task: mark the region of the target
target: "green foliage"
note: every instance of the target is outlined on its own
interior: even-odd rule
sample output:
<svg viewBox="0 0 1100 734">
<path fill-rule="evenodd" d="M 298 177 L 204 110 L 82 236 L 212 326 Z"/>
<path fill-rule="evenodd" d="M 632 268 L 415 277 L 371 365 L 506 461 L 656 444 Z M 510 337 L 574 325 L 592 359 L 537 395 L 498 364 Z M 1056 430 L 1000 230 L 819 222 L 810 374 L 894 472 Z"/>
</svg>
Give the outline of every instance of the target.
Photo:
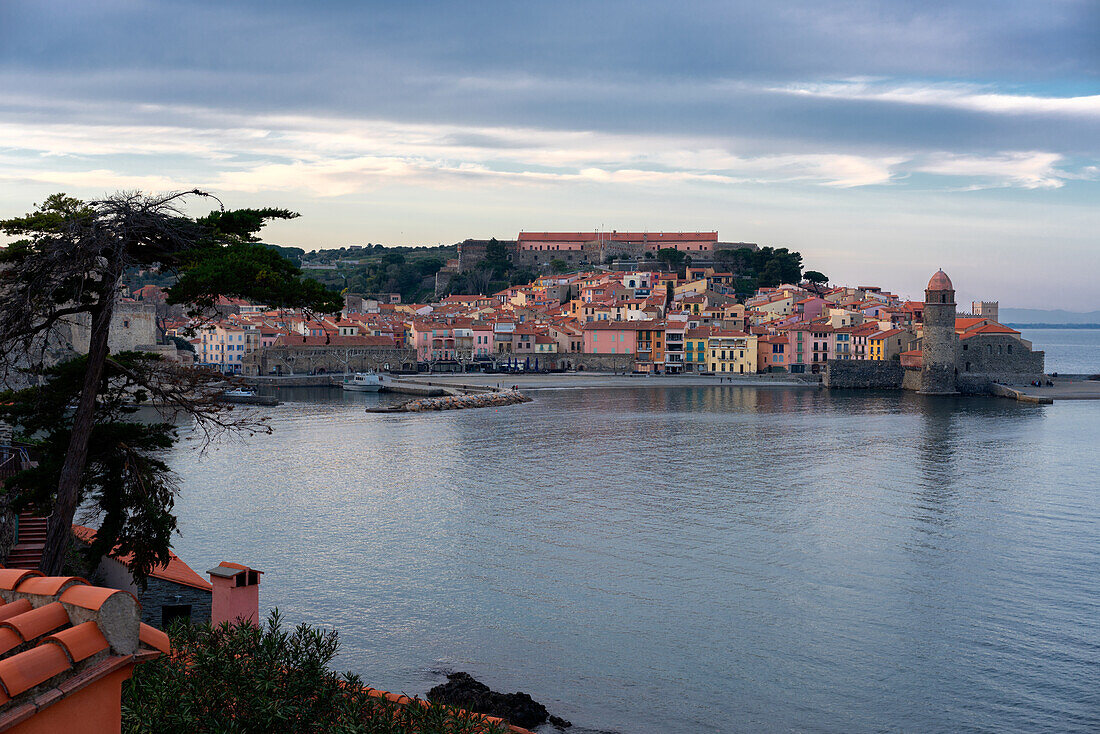
<svg viewBox="0 0 1100 734">
<path fill-rule="evenodd" d="M 275 245 L 264 243 L 260 243 L 267 247 L 274 250 L 287 259 L 297 265 L 300 265 L 306 252 L 301 248 Z"/>
<path fill-rule="evenodd" d="M 494 280 L 502 280 L 507 279 L 507 275 L 510 270 L 512 265 L 508 257 L 508 251 L 507 246 L 500 242 L 495 238 L 491 238 L 486 247 L 485 257 L 481 264 L 492 272 Z"/>
<path fill-rule="evenodd" d="M 304 255 L 305 262 L 335 264 L 336 270 L 306 270 L 306 276 L 330 287 L 366 295 L 395 292 L 400 294 L 404 302 L 419 302 L 434 296 L 434 277 L 445 263 L 445 258 L 455 257 L 455 247 L 415 248 L 411 247 L 385 248 L 380 244 L 352 250 L 344 248 L 314 251 Z M 357 262 L 342 262 L 346 258 Z"/>
<path fill-rule="evenodd" d="M 686 257 L 685 253 L 675 248 L 662 248 L 657 252 L 656 260 L 669 264 L 673 269 L 679 269 L 684 263 Z"/>
<path fill-rule="evenodd" d="M 275 307 L 299 307 L 322 313 L 339 312 L 343 305 L 341 296 L 315 280 L 303 278 L 298 267 L 276 251 L 264 245 L 241 241 L 223 245 L 209 246 L 193 252 L 181 270 L 178 280 L 169 290 L 169 303 L 194 304 L 199 310 L 212 308 L 219 296 L 242 298 Z"/>
<path fill-rule="evenodd" d="M 772 287 L 785 283 L 796 283 L 801 280 L 802 266 L 802 257 L 800 253 L 790 251 L 786 248 L 761 247 L 757 250 L 741 248 L 718 251 L 714 257 L 717 261 L 742 278 L 736 285 L 736 290 L 739 295 L 751 294 L 758 287 Z"/>
<path fill-rule="evenodd" d="M 559 258 L 557 258 L 550 261 L 550 266 L 553 273 L 559 274 L 567 272 L 569 268 L 567 262 Z"/>
<path fill-rule="evenodd" d="M 180 624 L 169 630 L 175 654 L 138 666 L 123 690 L 123 731 L 127 734 L 267 734 L 275 731 L 307 734 L 504 734 L 505 728 L 488 724 L 484 719 L 436 705 L 400 704 L 369 695 L 358 676 L 334 673 L 329 667 L 339 648 L 338 633 L 300 625 L 292 631 L 284 630 L 277 609 L 260 628 L 247 624 L 212 627 Z"/>
<path fill-rule="evenodd" d="M 169 337 L 176 347 L 181 350 L 190 351 L 193 355 L 196 351 L 194 345 L 188 340 L 178 336 Z"/>
<path fill-rule="evenodd" d="M 828 277 L 818 271 L 810 270 L 803 273 L 803 278 L 807 281 L 814 284 L 821 285 L 828 283 Z"/>
<path fill-rule="evenodd" d="M 211 233 L 214 239 L 223 242 L 258 242 L 257 233 L 272 219 L 287 220 L 297 218 L 300 214 L 281 208 L 264 208 L 260 209 L 250 209 L 214 211 L 196 221 L 205 230 Z"/>
<path fill-rule="evenodd" d="M 175 476 L 161 458 L 177 439 L 174 426 L 165 422 L 140 422 L 134 416 L 141 404 L 148 402 L 149 394 L 127 378 L 126 372 L 143 372 L 160 357 L 136 352 L 122 352 L 107 363 L 101 383 L 87 461 L 81 483 L 79 501 L 86 511 L 99 517 L 103 522 L 88 556 L 97 558 L 117 547 L 120 555 L 132 554 L 131 571 L 140 583 L 153 567 L 168 562 L 171 537 L 177 526 L 173 510 L 177 488 Z M 45 370 L 44 385 L 0 393 L 0 419 L 12 426 L 16 439 L 31 446 L 38 465 L 20 472 L 7 481 L 3 490 L 12 494 L 15 509 L 35 509 L 40 513 L 49 515 L 54 501 L 60 472 L 70 442 L 72 426 L 71 406 L 80 396 L 88 357 L 78 357 Z"/>
<path fill-rule="evenodd" d="M 68 317 L 78 315 L 90 319 L 89 356 L 45 372 L 64 404 L 37 394 L 11 395 L 13 406 L 40 403 L 53 422 L 48 423 L 16 406 L 13 417 L 29 439 L 39 440 L 45 461 L 36 474 L 22 476 L 26 493 L 50 518 L 40 569 L 54 575 L 61 569 L 73 519 L 80 502 L 93 502 L 105 517 L 100 550 L 109 550 L 115 542 L 134 557 L 132 569 L 139 579 L 158 561 L 164 561 L 175 520 L 171 513 L 175 487 L 170 471 L 154 455 L 175 440 L 168 427 L 153 429 L 125 419 L 126 405 L 155 387 L 160 401 L 186 413 L 202 427 L 240 428 L 240 422 L 218 420 L 219 409 L 213 401 L 196 401 L 203 379 L 174 375 L 171 381 L 154 386 L 148 377 L 165 376 L 163 366 L 134 357 L 125 365 L 120 354 L 109 367 L 109 326 L 119 286 L 127 273 L 150 268 L 179 274 L 169 293 L 169 302 L 194 304 L 198 312 L 215 304 L 219 296 L 239 297 L 279 306 L 334 313 L 342 306 L 342 299 L 313 280 L 303 280 L 297 267 L 276 251 L 258 243 L 257 234 L 267 221 L 298 216 L 285 209 L 220 210 L 196 220 L 182 214 L 179 203 L 188 196 L 210 196 L 198 190 L 160 196 L 121 192 L 87 204 L 58 193 L 28 215 L 0 221 L 0 231 L 17 240 L 0 254 L 0 368 L 8 370 L 48 364 Z M 56 492 L 47 492 L 49 478 L 56 482 Z"/>
</svg>

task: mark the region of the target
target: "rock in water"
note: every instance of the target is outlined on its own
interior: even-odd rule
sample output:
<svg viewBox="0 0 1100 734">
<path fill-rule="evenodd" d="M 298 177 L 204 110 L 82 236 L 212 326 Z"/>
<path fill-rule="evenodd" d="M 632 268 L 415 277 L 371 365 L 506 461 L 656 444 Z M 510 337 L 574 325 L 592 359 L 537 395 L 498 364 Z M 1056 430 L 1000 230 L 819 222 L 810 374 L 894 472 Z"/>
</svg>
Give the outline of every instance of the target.
<svg viewBox="0 0 1100 734">
<path fill-rule="evenodd" d="M 543 723 L 550 719 L 555 726 L 568 727 L 570 723 L 557 717 L 551 717 L 546 709 L 527 694 L 521 692 L 506 694 L 495 692 L 465 672 L 448 674 L 448 681 L 433 688 L 428 692 L 428 699 L 433 702 L 465 709 L 474 712 L 503 718 L 517 726 L 530 729 Z"/>
</svg>

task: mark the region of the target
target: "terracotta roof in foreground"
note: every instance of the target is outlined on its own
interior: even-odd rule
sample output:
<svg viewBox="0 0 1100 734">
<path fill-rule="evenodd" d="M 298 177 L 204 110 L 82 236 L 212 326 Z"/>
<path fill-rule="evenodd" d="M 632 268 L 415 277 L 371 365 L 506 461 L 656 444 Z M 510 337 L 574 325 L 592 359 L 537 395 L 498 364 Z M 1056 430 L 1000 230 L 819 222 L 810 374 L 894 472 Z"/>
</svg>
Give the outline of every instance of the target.
<svg viewBox="0 0 1100 734">
<path fill-rule="evenodd" d="M 112 673 L 171 651 L 168 636 L 163 632 L 140 622 L 140 604 L 129 592 L 90 585 L 80 577 L 46 577 L 35 571 L 0 567 L 0 730 L 5 730 L 22 722 Z"/>
</svg>

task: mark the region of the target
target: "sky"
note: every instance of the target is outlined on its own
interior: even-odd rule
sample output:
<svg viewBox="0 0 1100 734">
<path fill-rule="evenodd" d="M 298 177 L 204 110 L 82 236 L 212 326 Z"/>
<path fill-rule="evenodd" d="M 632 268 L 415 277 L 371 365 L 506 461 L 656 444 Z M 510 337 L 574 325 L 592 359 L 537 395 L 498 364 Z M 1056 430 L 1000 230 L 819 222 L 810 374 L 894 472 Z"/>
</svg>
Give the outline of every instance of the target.
<svg viewBox="0 0 1100 734">
<path fill-rule="evenodd" d="M 1100 309 L 1100 2 L 1093 0 L 861 0 L 553 2 L 196 2 L 0 0 L 0 217 L 21 214 L 57 190 L 88 198 L 116 190 L 170 191 L 199 187 L 215 193 L 229 206 L 287 206 L 303 216 L 267 228 L 265 240 L 310 249 L 357 244 L 447 245 L 468 237 L 514 238 L 520 230 L 719 231 L 721 239 L 792 248 L 836 283 L 875 284 L 916 299 L 937 267 L 951 274 L 961 303 L 979 299 L 1032 308 Z"/>
</svg>

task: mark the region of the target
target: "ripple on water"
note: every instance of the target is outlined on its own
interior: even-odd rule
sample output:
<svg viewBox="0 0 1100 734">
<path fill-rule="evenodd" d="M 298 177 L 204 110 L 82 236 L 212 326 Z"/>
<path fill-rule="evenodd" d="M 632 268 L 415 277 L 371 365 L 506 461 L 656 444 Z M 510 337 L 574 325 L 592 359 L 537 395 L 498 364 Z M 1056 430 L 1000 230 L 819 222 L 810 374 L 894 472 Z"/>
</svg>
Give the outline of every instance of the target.
<svg viewBox="0 0 1100 734">
<path fill-rule="evenodd" d="M 339 662 L 381 687 L 423 694 L 439 677 L 439 668 L 468 670 L 497 689 L 526 690 L 552 710 L 591 730 L 662 733 L 779 730 L 1091 731 L 1100 728 L 1100 568 L 1100 501 L 1095 490 L 1100 458 L 1079 440 L 1100 428 L 1100 411 L 1090 405 L 1025 406 L 1002 400 L 930 399 L 908 394 L 727 387 L 541 391 L 533 404 L 420 416 L 365 414 L 363 405 L 380 397 L 285 391 L 284 404 L 270 411 L 275 434 L 234 443 L 201 458 L 182 449 L 171 459 L 182 478 L 180 554 L 196 568 L 234 558 L 264 569 L 263 605 L 280 607 L 290 620 L 337 627 L 344 644 Z"/>
</svg>

